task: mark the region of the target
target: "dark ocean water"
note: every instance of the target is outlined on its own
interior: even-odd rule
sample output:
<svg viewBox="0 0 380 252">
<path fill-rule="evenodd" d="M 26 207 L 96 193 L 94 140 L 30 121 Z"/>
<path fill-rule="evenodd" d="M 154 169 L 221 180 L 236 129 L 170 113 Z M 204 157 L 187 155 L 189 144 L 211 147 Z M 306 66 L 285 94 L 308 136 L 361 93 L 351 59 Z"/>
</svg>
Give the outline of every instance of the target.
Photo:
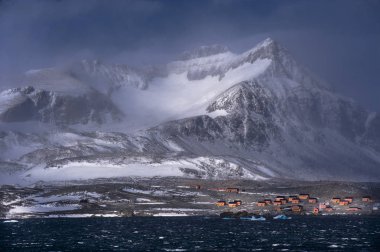
<svg viewBox="0 0 380 252">
<path fill-rule="evenodd" d="M 330 251 L 380 251 L 380 217 L 335 217 L 331 216 L 311 217 L 304 217 L 300 216 L 289 220 L 252 221 L 230 220 L 224 220 L 216 218 L 207 219 L 200 217 L 122 218 L 43 219 L 31 219 L 21 220 L 17 223 L 0 223 L 0 251 Z"/>
</svg>

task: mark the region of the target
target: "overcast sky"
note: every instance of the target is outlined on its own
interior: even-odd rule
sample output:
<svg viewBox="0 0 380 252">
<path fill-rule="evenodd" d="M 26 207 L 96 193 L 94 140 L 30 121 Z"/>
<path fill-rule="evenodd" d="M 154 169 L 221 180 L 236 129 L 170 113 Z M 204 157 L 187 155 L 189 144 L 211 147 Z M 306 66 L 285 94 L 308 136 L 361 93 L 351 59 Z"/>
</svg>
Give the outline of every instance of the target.
<svg viewBox="0 0 380 252">
<path fill-rule="evenodd" d="M 84 58 L 99 58 L 105 61 L 138 65 L 166 62 L 174 58 L 184 50 L 207 44 L 223 44 L 229 46 L 234 53 L 247 50 L 266 37 L 270 36 L 289 49 L 298 60 L 335 87 L 337 91 L 353 98 L 369 109 L 380 111 L 380 0 L 315 0 L 311 1 L 303 0 L 274 1 L 268 0 L 209 0 L 136 1 L 51 0 L 0 0 L 0 87 L 5 86 L 8 77 L 29 69 L 53 66 Z"/>
</svg>

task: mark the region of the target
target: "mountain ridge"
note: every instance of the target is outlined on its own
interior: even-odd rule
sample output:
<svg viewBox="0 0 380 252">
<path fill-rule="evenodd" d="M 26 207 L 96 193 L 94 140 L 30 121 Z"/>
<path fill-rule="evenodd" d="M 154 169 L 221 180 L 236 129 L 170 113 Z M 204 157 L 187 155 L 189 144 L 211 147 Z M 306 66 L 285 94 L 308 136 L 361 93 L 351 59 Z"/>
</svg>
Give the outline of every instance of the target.
<svg viewBox="0 0 380 252">
<path fill-rule="evenodd" d="M 225 169 L 243 169 L 242 178 L 249 173 L 251 178 L 258 179 L 282 178 L 309 180 L 345 180 L 380 181 L 380 115 L 364 109 L 352 100 L 338 94 L 303 67 L 297 63 L 287 50 L 272 39 L 266 39 L 255 47 L 241 54 L 233 54 L 223 47 L 217 47 L 208 52 L 206 46 L 196 58 L 193 53 L 186 60 L 170 62 L 162 71 L 150 70 L 144 71 L 118 65 L 108 66 L 95 62 L 86 63 L 83 68 L 85 72 L 79 79 L 96 80 L 88 84 L 89 88 L 100 94 L 124 115 L 126 128 L 129 121 L 138 125 L 134 134 L 118 133 L 94 134 L 81 130 L 73 130 L 69 124 L 59 132 L 33 138 L 37 148 L 27 151 L 10 160 L 2 160 L 24 166 L 22 178 L 41 175 L 41 169 L 59 173 L 70 168 L 72 162 L 79 170 L 78 161 L 88 167 L 105 162 L 111 165 L 128 166 L 130 157 L 153 157 L 154 167 L 169 163 L 174 165 L 183 176 L 196 176 L 192 168 L 187 169 L 188 159 L 201 158 L 207 165 L 197 163 L 196 167 L 215 165 L 214 159 L 222 159 L 229 163 Z M 7 134 L 0 146 L 3 150 L 19 144 Z M 208 177 L 218 178 L 219 168 L 213 173 L 207 167 Z"/>
</svg>

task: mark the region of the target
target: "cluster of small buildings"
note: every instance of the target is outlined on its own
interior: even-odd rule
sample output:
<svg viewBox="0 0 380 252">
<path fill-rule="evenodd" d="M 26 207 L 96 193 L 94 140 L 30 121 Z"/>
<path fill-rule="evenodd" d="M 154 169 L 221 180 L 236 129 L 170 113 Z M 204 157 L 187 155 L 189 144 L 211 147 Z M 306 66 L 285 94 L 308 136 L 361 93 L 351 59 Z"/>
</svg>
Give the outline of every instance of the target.
<svg viewBox="0 0 380 252">
<path fill-rule="evenodd" d="M 261 201 L 257 202 L 257 206 L 260 207 L 265 207 L 270 205 L 279 206 L 288 204 L 292 204 L 292 206 L 283 208 L 282 210 L 290 210 L 290 211 L 295 213 L 299 213 L 303 211 L 303 206 L 299 204 L 301 204 L 301 202 L 306 202 L 310 204 L 315 204 L 319 201 L 318 200 L 317 198 L 310 197 L 310 195 L 308 194 L 302 193 L 297 196 L 298 195 L 292 195 L 287 197 L 283 196 L 276 196 L 274 200 L 269 199 L 265 199 Z M 281 208 L 277 208 L 277 210 L 281 210 Z"/>
<path fill-rule="evenodd" d="M 334 210 L 331 206 L 325 203 L 320 203 L 319 206 L 319 208 L 314 208 L 313 212 L 314 214 L 318 214 L 320 211 L 331 212 Z"/>
<path fill-rule="evenodd" d="M 220 207 L 225 206 L 231 207 L 232 208 L 240 206 L 242 203 L 242 201 L 241 200 L 237 200 L 231 201 L 227 203 L 226 201 L 221 200 L 217 202 L 216 201 L 216 205 Z"/>
<path fill-rule="evenodd" d="M 231 208 L 234 208 L 239 206 L 242 204 L 242 200 L 238 200 L 230 201 L 229 202 L 222 200 L 220 200 L 216 202 L 216 206 L 220 207 L 227 206 Z M 240 190 L 239 188 L 227 187 L 229 188 L 224 188 L 208 189 L 210 190 L 222 192 L 235 193 L 239 194 Z"/>
<path fill-rule="evenodd" d="M 284 205 L 289 203 L 294 204 L 300 204 L 302 200 L 303 201 L 306 201 L 311 204 L 315 204 L 318 202 L 317 198 L 313 198 L 308 194 L 299 194 L 299 196 L 295 196 L 295 195 L 287 197 L 287 198 L 284 196 L 276 196 L 273 202 L 272 201 L 271 199 L 265 199 L 261 201 L 257 202 L 257 206 L 262 207 L 268 206 L 269 205 L 273 205 L 277 206 Z"/>
<path fill-rule="evenodd" d="M 337 197 L 333 197 L 330 201 L 331 201 L 331 203 L 336 205 L 343 206 L 350 206 L 349 207 L 345 210 L 352 212 L 356 212 L 361 210 L 361 208 L 359 207 L 354 207 L 349 205 L 353 203 L 354 198 L 352 197 L 346 197 L 342 199 L 343 198 Z M 332 206 L 327 203 L 320 203 L 319 206 L 319 208 L 314 208 L 313 214 L 314 213 L 319 213 L 319 211 L 331 212 L 334 210 L 333 206 Z M 367 203 L 372 202 L 372 200 L 370 196 L 363 196 L 361 201 Z"/>
<path fill-rule="evenodd" d="M 352 197 L 348 197 L 342 198 L 338 197 L 334 197 L 330 200 L 332 204 L 333 204 L 341 206 L 348 206 L 353 203 L 354 198 Z M 319 208 L 325 210 L 323 211 L 329 212 L 333 211 L 333 207 L 324 203 L 322 204 L 320 204 Z M 372 202 L 372 200 L 370 196 L 363 196 L 361 200 L 362 202 L 367 203 Z M 362 209 L 359 207 L 351 207 L 351 206 L 347 208 L 347 211 L 354 212 L 360 211 Z"/>
<path fill-rule="evenodd" d="M 335 204 L 343 206 L 346 206 L 353 203 L 353 197 L 346 197 L 342 199 L 338 197 L 335 197 L 331 199 L 331 201 L 334 205 Z M 367 203 L 372 202 L 372 200 L 370 196 L 363 196 L 362 198 L 362 202 L 366 202 Z"/>
<path fill-rule="evenodd" d="M 304 193 L 300 193 L 302 194 L 287 196 L 277 196 L 273 199 L 266 198 L 257 202 L 256 205 L 259 207 L 265 207 L 273 205 L 277 211 L 290 211 L 296 213 L 303 212 L 305 203 L 312 204 L 320 204 L 312 208 L 312 214 L 319 214 L 321 211 L 326 212 L 330 212 L 334 211 L 333 205 L 348 206 L 347 211 L 354 212 L 362 210 L 360 207 L 354 207 L 349 205 L 353 203 L 354 199 L 353 197 L 348 197 L 342 198 L 338 197 L 334 197 L 330 199 L 331 204 L 327 203 L 319 203 L 318 199 L 309 195 L 311 194 Z M 227 206 L 233 208 L 240 206 L 243 202 L 241 200 L 227 201 L 221 200 L 216 202 L 216 206 L 222 207 Z M 237 188 L 230 187 L 224 188 L 208 189 L 211 190 L 232 193 L 239 193 L 241 189 Z M 362 202 L 367 203 L 372 202 L 371 196 L 363 196 L 361 200 Z"/>
</svg>

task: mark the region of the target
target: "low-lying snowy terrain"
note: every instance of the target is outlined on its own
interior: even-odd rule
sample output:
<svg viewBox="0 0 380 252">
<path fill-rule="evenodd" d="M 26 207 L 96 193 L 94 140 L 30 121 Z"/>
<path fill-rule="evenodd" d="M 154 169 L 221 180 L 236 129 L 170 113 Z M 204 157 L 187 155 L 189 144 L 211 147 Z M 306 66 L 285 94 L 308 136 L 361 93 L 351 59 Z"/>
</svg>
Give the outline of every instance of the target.
<svg viewBox="0 0 380 252">
<path fill-rule="evenodd" d="M 173 177 L 160 178 L 111 179 L 95 180 L 85 183 L 78 181 L 59 184 L 40 184 L 28 187 L 1 186 L 0 217 L 9 219 L 35 217 L 101 217 L 150 216 L 185 216 L 200 215 L 207 216 L 218 215 L 224 212 L 245 212 L 260 214 L 277 214 L 281 212 L 288 214 L 295 214 L 288 210 L 296 204 L 290 202 L 279 207 L 271 204 L 264 207 L 258 206 L 258 202 L 267 199 L 274 201 L 276 197 L 280 195 L 286 197 L 308 193 L 311 197 L 316 198 L 317 202 L 311 203 L 306 200 L 301 200 L 298 204 L 303 206 L 303 210 L 300 214 L 312 214 L 313 209 L 323 204 L 330 206 L 334 209 L 328 212 L 320 208 L 321 214 L 380 214 L 380 185 L 376 183 L 321 182 L 283 181 L 219 180 L 193 179 Z M 352 204 L 341 206 L 330 201 L 334 196 L 343 199 L 349 196 L 353 198 Z M 241 200 L 241 205 L 234 207 L 215 205 L 221 200 L 227 203 L 237 200 Z M 371 202 L 362 202 L 362 196 L 371 196 Z M 352 207 L 360 207 L 359 211 L 353 212 L 348 209 Z M 229 192 L 227 188 L 239 189 L 239 192 Z"/>
</svg>

